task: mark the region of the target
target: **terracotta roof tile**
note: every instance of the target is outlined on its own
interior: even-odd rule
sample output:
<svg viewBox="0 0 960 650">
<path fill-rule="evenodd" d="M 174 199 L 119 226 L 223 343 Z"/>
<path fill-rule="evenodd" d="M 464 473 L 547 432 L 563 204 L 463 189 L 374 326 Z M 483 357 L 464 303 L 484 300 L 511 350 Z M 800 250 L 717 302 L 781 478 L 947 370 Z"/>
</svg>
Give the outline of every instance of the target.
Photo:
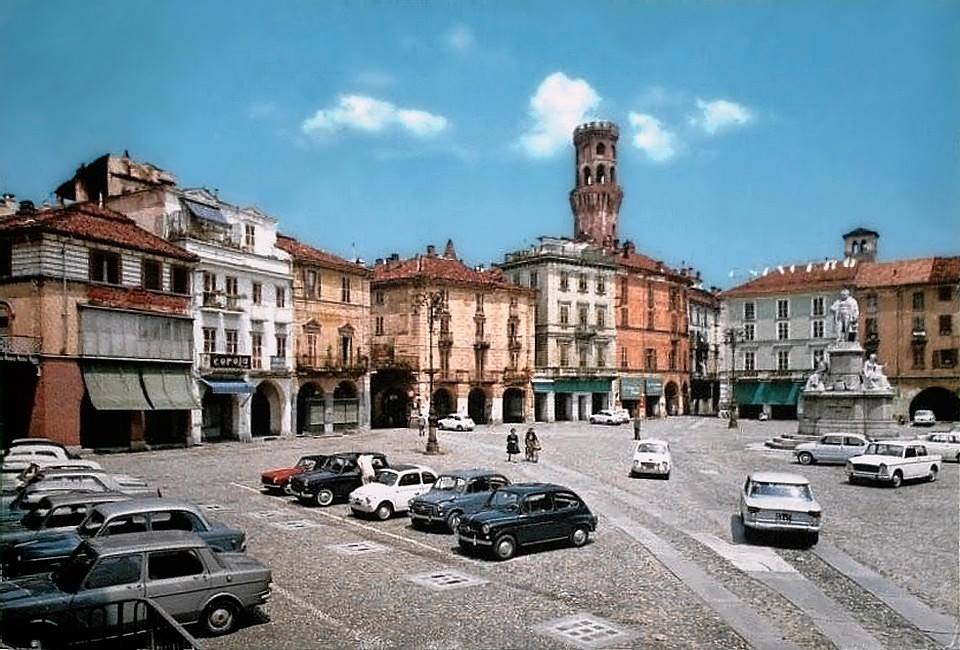
<svg viewBox="0 0 960 650">
<path fill-rule="evenodd" d="M 292 237 L 277 233 L 277 246 L 291 255 L 295 260 L 307 262 L 322 266 L 367 275 L 371 274 L 370 270 L 360 264 L 355 263 L 331 253 L 310 246 Z"/>
<path fill-rule="evenodd" d="M 659 274 L 671 277 L 673 279 L 682 282 L 692 283 L 693 279 L 686 275 L 681 274 L 677 269 L 672 268 L 661 261 L 657 260 L 641 253 L 637 253 L 631 245 L 623 247 L 619 250 L 615 258 L 618 265 L 621 269 L 644 271 L 655 274 Z"/>
<path fill-rule="evenodd" d="M 929 283 L 934 264 L 934 258 L 921 258 L 917 259 L 866 263 L 859 270 L 856 281 L 858 287 L 866 288 L 890 286 L 924 284 Z"/>
<path fill-rule="evenodd" d="M 853 259 L 845 265 L 843 261 L 832 260 L 789 265 L 770 268 L 767 273 L 721 293 L 721 299 L 750 295 L 798 292 L 808 290 L 838 288 L 854 284 L 859 266 Z"/>
<path fill-rule="evenodd" d="M 435 280 L 461 284 L 498 288 L 522 290 L 522 288 L 508 283 L 500 269 L 478 270 L 469 267 L 459 260 L 436 256 L 419 256 L 399 261 L 388 261 L 374 267 L 373 283 L 395 282 L 406 280 Z"/>
<path fill-rule="evenodd" d="M 35 231 L 54 233 L 99 242 L 193 262 L 198 261 L 196 256 L 156 235 L 139 227 L 133 220 L 115 211 L 99 207 L 95 203 L 83 202 L 60 208 L 29 213 L 20 213 L 0 220 L 0 233 L 11 233 Z"/>
<path fill-rule="evenodd" d="M 960 282 L 960 256 L 946 257 L 940 257 L 934 258 L 933 271 L 932 269 L 931 281 L 935 283 L 956 283 Z"/>
</svg>

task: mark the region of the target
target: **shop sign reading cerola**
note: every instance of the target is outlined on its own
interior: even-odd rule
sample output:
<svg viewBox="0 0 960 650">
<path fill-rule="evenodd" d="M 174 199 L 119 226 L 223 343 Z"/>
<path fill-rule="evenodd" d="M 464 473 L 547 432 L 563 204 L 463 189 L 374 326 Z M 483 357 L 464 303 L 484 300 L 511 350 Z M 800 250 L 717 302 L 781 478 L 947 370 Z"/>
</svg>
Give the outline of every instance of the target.
<svg viewBox="0 0 960 650">
<path fill-rule="evenodd" d="M 251 367 L 251 355 L 235 355 L 210 353 L 209 363 L 211 368 L 218 369 L 249 370 Z"/>
</svg>

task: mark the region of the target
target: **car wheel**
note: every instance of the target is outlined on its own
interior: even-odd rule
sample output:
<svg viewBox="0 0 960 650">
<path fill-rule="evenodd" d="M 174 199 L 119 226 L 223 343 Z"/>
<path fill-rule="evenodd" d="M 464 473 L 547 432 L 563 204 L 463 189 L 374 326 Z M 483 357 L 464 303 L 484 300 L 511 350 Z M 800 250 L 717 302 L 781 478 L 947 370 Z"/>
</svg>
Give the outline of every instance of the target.
<svg viewBox="0 0 960 650">
<path fill-rule="evenodd" d="M 377 518 L 381 520 L 386 520 L 390 518 L 393 514 L 394 510 L 392 504 L 384 500 L 377 508 L 375 512 Z"/>
<path fill-rule="evenodd" d="M 859 478 L 856 477 L 851 475 L 852 476 L 848 476 L 848 482 L 853 485 L 857 485 L 861 482 Z"/>
<path fill-rule="evenodd" d="M 294 494 L 293 489 L 290 482 L 287 482 L 283 487 L 282 489 L 283 493 L 289 496 L 293 496 Z"/>
<path fill-rule="evenodd" d="M 462 518 L 462 513 L 458 511 L 453 511 L 447 516 L 446 523 L 448 528 L 456 535 L 460 523 Z"/>
<path fill-rule="evenodd" d="M 808 452 L 801 452 L 798 456 L 798 460 L 801 465 L 809 465 L 814 462 L 814 458 L 812 454 Z"/>
<path fill-rule="evenodd" d="M 22 638 L 23 642 L 23 647 L 40 649 L 58 647 L 54 640 L 57 630 L 49 625 L 39 624 L 35 624 L 30 627 L 27 634 Z"/>
<path fill-rule="evenodd" d="M 578 548 L 584 546 L 587 542 L 589 538 L 589 531 L 584 527 L 578 525 L 571 533 L 569 539 L 571 545 Z"/>
<path fill-rule="evenodd" d="M 497 559 L 502 560 L 507 560 L 514 556 L 516 549 L 516 540 L 510 535 L 504 535 L 495 540 L 493 546 L 493 550 Z"/>
<path fill-rule="evenodd" d="M 927 478 L 929 482 L 933 482 L 937 480 L 938 476 L 938 469 L 936 465 L 931 465 L 930 472 Z"/>
<path fill-rule="evenodd" d="M 457 431 L 461 432 L 463 431 L 463 427 L 462 425 L 458 425 L 457 427 Z"/>
<path fill-rule="evenodd" d="M 893 473 L 891 483 L 892 488 L 898 488 L 901 486 L 903 477 L 901 472 L 898 470 Z"/>
<path fill-rule="evenodd" d="M 320 489 L 315 496 L 315 500 L 317 505 L 323 507 L 328 506 L 333 503 L 334 499 L 334 495 L 332 491 L 328 489 Z"/>
<path fill-rule="evenodd" d="M 205 608 L 202 619 L 202 623 L 203 627 L 207 633 L 217 636 L 227 634 L 231 632 L 236 628 L 239 609 L 234 602 L 223 597 L 213 601 Z"/>
<path fill-rule="evenodd" d="M 955 461 L 956 462 L 960 463 L 960 451 L 958 451 L 958 452 L 954 459 Z"/>
</svg>

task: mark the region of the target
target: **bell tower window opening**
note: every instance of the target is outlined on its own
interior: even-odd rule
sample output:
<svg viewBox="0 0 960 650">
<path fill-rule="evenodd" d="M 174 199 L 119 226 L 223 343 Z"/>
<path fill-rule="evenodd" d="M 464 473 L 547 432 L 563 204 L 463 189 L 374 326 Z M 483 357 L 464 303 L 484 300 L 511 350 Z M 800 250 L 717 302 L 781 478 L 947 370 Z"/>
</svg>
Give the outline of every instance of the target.
<svg viewBox="0 0 960 650">
<path fill-rule="evenodd" d="M 592 185 L 592 180 L 591 171 L 589 167 L 583 167 L 583 185 Z"/>
<path fill-rule="evenodd" d="M 605 155 L 606 151 L 605 145 L 602 143 L 597 143 L 595 151 L 596 151 L 596 155 L 601 156 Z"/>
<path fill-rule="evenodd" d="M 600 165 L 597 167 L 596 180 L 598 184 L 602 184 L 606 183 L 606 169 L 604 165 Z"/>
</svg>

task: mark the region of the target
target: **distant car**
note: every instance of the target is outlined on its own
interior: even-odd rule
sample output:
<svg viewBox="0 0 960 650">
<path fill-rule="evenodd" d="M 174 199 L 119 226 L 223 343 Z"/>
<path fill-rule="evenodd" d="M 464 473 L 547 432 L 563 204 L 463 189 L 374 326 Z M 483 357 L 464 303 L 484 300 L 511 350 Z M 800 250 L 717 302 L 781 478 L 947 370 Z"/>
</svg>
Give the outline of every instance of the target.
<svg viewBox="0 0 960 650">
<path fill-rule="evenodd" d="M 320 454 L 303 455 L 293 467 L 265 470 L 261 475 L 261 487 L 270 492 L 281 492 L 292 495 L 293 493 L 290 487 L 290 480 L 294 476 L 320 468 L 329 456 Z"/>
<path fill-rule="evenodd" d="M 141 479 L 124 475 L 108 474 L 104 472 L 86 469 L 80 470 L 52 470 L 42 469 L 14 492 L 0 497 L 0 503 L 6 506 L 0 514 L 0 522 L 17 521 L 39 504 L 42 498 L 50 494 L 76 492 L 86 493 L 97 492 L 120 492 L 132 497 L 154 497 L 160 494 L 158 489 L 150 486 Z"/>
<path fill-rule="evenodd" d="M 863 455 L 853 457 L 848 460 L 846 466 L 849 482 L 853 484 L 865 481 L 886 483 L 895 488 L 899 487 L 904 480 L 922 479 L 935 482 L 940 471 L 941 455 L 929 454 L 924 443 L 917 441 L 888 440 L 872 442 L 866 448 Z"/>
<path fill-rule="evenodd" d="M 473 431 L 475 428 L 475 423 L 469 416 L 456 413 L 452 413 L 438 421 L 438 425 L 440 429 L 463 431 Z"/>
<path fill-rule="evenodd" d="M 848 458 L 862 454 L 869 442 L 865 437 L 857 434 L 844 434 L 838 433 L 822 435 L 818 441 L 798 444 L 794 450 L 794 454 L 798 462 L 803 465 L 809 465 L 813 463 L 829 463 L 844 464 Z"/>
<path fill-rule="evenodd" d="M 38 442 L 28 444 L 24 443 L 10 448 L 3 457 L 4 463 L 12 461 L 24 456 L 38 456 L 63 460 L 68 460 L 76 457 L 71 455 L 63 446 L 45 442 Z"/>
<path fill-rule="evenodd" d="M 375 480 L 354 490 L 349 494 L 348 501 L 354 514 L 375 514 L 378 519 L 383 520 L 389 519 L 393 514 L 407 511 L 410 500 L 430 490 L 436 480 L 437 473 L 429 467 L 416 465 L 398 465 L 378 471 Z"/>
<path fill-rule="evenodd" d="M 320 468 L 294 476 L 290 482 L 291 490 L 301 503 L 312 503 L 324 507 L 331 505 L 337 499 L 346 499 L 351 492 L 362 485 L 361 473 L 356 460 L 363 453 L 367 453 L 373 457 L 372 462 L 375 471 L 389 466 L 384 454 L 376 452 L 349 452 L 331 455 Z"/>
<path fill-rule="evenodd" d="M 589 420 L 591 424 L 604 424 L 617 425 L 626 423 L 631 421 L 631 417 L 629 413 L 626 409 L 602 409 L 591 415 Z"/>
<path fill-rule="evenodd" d="M 960 462 L 960 432 L 955 431 L 940 433 L 933 433 L 923 436 L 924 441 L 923 443 L 929 453 L 939 454 L 944 462 L 949 461 Z"/>
<path fill-rule="evenodd" d="M 129 500 L 130 496 L 119 493 L 110 492 L 92 493 L 72 493 L 46 495 L 34 510 L 30 511 L 18 522 L 4 524 L 0 530 L 0 558 L 5 557 L 6 549 L 20 543 L 32 540 L 52 531 L 59 532 L 67 532 L 75 530 L 86 518 L 90 510 L 98 504 Z"/>
<path fill-rule="evenodd" d="M 90 620 L 73 615 L 76 611 L 135 598 L 151 598 L 169 615 L 184 624 L 199 623 L 208 634 L 217 635 L 229 633 L 236 628 L 241 611 L 265 603 L 271 594 L 272 576 L 270 569 L 246 554 L 228 552 L 216 553 L 195 534 L 179 531 L 164 531 L 85 540 L 57 571 L 0 582 L 0 610 L 3 614 L 4 640 L 20 647 L 57 647 L 57 639 L 77 639 L 90 632 Z M 104 608 L 93 612 L 99 615 L 98 625 L 116 624 L 115 610 Z M 125 631 L 118 626 L 117 633 Z"/>
<path fill-rule="evenodd" d="M 755 472 L 748 475 L 740 491 L 739 506 L 745 537 L 752 539 L 757 531 L 771 531 L 804 534 L 809 545 L 818 543 L 822 519 L 822 509 L 814 498 L 807 479 L 799 475 L 779 472 Z"/>
<path fill-rule="evenodd" d="M 490 551 L 496 559 L 506 560 L 514 556 L 520 547 L 566 540 L 576 548 L 588 543 L 589 533 L 596 530 L 597 520 L 580 497 L 568 488 L 554 484 L 526 483 L 506 486 L 491 494 L 483 508 L 472 514 L 463 516 L 458 529 L 458 543 L 463 551 Z"/>
<path fill-rule="evenodd" d="M 441 474 L 428 492 L 412 499 L 409 505 L 409 515 L 414 528 L 435 523 L 442 523 L 452 532 L 456 534 L 461 518 L 475 512 L 483 507 L 492 493 L 510 484 L 510 480 L 501 474 L 487 469 L 452 470 Z"/>
<path fill-rule="evenodd" d="M 932 410 L 920 409 L 914 413 L 912 421 L 914 426 L 934 426 L 936 422 L 935 414 Z"/>
<path fill-rule="evenodd" d="M 630 472 L 631 476 L 654 475 L 669 479 L 672 467 L 672 459 L 668 441 L 656 439 L 644 439 L 637 442 Z"/>
<path fill-rule="evenodd" d="M 195 532 L 217 551 L 244 551 L 246 546 L 246 539 L 243 531 L 208 518 L 195 504 L 169 499 L 154 498 L 124 501 L 97 505 L 90 512 L 85 520 L 74 530 L 62 533 L 54 532 L 39 535 L 33 540 L 15 545 L 4 559 L 8 567 L 4 574 L 14 575 L 47 571 L 63 562 L 84 540 L 101 537 L 126 535 L 139 532 L 176 530 Z"/>
</svg>

